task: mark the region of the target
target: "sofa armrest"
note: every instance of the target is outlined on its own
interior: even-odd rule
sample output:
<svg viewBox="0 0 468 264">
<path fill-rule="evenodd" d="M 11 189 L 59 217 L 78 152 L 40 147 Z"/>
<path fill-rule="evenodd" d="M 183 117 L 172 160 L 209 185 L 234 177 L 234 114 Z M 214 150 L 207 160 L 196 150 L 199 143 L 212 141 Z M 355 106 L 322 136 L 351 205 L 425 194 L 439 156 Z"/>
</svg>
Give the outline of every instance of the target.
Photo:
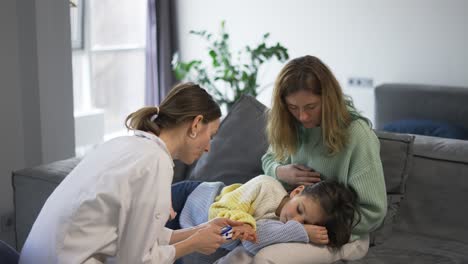
<svg viewBox="0 0 468 264">
<path fill-rule="evenodd" d="M 12 179 L 14 195 L 14 201 L 16 225 L 15 224 L 16 248 L 20 251 L 30 231 L 35 220 L 46 200 L 58 185 L 79 162 L 82 159 L 76 158 L 72 158 L 34 167 L 19 170 L 12 172 Z"/>
</svg>

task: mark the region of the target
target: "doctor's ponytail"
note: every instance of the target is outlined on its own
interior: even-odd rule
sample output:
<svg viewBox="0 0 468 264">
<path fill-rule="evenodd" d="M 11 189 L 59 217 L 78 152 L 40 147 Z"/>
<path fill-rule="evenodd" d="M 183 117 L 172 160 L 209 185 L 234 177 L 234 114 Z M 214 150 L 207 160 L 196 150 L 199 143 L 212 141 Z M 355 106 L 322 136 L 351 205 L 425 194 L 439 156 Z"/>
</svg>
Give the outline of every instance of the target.
<svg viewBox="0 0 468 264">
<path fill-rule="evenodd" d="M 135 130 L 140 130 L 152 133 L 159 136 L 162 129 L 168 129 L 176 127 L 194 119 L 197 115 L 203 115 L 203 123 L 208 123 L 221 117 L 221 111 L 218 104 L 214 100 L 211 95 L 198 85 L 193 83 L 188 82 L 179 84 L 172 88 L 159 107 L 154 106 L 150 107 L 144 107 L 127 116 L 125 121 L 125 125 L 128 129 Z"/>
</svg>

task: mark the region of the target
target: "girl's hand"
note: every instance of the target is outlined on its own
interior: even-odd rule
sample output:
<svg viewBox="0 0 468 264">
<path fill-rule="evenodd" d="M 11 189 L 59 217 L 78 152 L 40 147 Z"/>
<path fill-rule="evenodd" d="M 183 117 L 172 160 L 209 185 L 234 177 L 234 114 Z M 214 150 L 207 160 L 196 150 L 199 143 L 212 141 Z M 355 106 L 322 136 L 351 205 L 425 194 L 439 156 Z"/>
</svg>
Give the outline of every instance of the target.
<svg viewBox="0 0 468 264">
<path fill-rule="evenodd" d="M 327 230 L 325 227 L 316 225 L 306 225 L 308 224 L 304 225 L 304 226 L 308 234 L 310 242 L 313 243 L 321 245 L 325 245 L 329 243 L 329 239 L 328 237 Z"/>
<path fill-rule="evenodd" d="M 254 243 L 258 242 L 257 241 L 257 237 L 256 232 L 251 225 L 247 224 L 242 224 L 244 225 L 240 226 L 233 227 L 233 234 L 232 238 L 233 240 L 238 239 L 250 241 Z"/>
<path fill-rule="evenodd" d="M 320 174 L 312 169 L 303 165 L 297 164 L 288 164 L 290 165 L 285 165 L 277 167 L 276 174 L 277 178 L 286 183 L 293 186 L 302 185 L 310 185 L 316 183 L 320 181 Z"/>
</svg>

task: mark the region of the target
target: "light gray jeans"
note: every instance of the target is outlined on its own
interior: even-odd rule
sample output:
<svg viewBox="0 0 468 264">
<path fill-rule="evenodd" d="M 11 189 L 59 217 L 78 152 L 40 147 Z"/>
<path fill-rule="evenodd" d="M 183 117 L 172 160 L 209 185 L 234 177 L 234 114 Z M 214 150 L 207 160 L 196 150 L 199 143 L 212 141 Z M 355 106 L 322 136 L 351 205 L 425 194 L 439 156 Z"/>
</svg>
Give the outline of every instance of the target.
<svg viewBox="0 0 468 264">
<path fill-rule="evenodd" d="M 266 247 L 259 251 L 257 255 L 252 256 L 241 246 L 239 246 L 222 258 L 216 261 L 217 264 L 228 264 L 232 263 L 241 264 L 271 264 L 275 263 L 280 264 L 284 263 L 293 264 L 328 264 L 340 260 L 355 260 L 363 258 L 367 254 L 369 246 L 369 235 L 358 240 L 346 244 L 336 251 L 331 250 L 325 246 L 319 246 L 311 244 L 293 243 L 284 243 L 276 244 Z"/>
</svg>

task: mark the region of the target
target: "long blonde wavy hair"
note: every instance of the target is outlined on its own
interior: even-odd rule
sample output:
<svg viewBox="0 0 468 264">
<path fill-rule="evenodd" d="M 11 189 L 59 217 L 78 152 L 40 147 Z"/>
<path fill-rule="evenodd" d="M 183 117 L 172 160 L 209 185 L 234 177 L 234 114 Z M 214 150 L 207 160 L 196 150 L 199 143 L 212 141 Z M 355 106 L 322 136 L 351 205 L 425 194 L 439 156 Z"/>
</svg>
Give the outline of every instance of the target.
<svg viewBox="0 0 468 264">
<path fill-rule="evenodd" d="M 300 124 L 288 109 L 285 99 L 287 96 L 302 90 L 309 91 L 316 95 L 321 96 L 321 105 L 322 109 L 321 126 L 323 142 L 327 149 L 329 154 L 333 155 L 341 151 L 347 143 L 347 128 L 354 119 L 361 118 L 370 124 L 369 120 L 361 116 L 355 109 L 351 99 L 343 94 L 341 87 L 331 71 L 321 60 L 313 56 L 308 55 L 291 60 L 285 65 L 279 74 L 276 80 L 272 100 L 272 106 L 268 113 L 267 135 L 270 144 L 277 160 L 283 160 L 294 153 L 297 149 L 300 140 L 298 130 Z"/>
</svg>

